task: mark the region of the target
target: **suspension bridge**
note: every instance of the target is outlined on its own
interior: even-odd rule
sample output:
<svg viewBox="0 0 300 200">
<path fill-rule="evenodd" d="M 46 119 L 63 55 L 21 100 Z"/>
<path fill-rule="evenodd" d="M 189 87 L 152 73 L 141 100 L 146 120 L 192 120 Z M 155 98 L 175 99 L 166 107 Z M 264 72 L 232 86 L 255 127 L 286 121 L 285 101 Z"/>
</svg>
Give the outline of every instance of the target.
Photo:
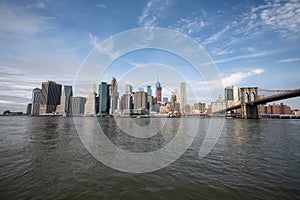
<svg viewBox="0 0 300 200">
<path fill-rule="evenodd" d="M 241 109 L 241 114 L 242 118 L 247 119 L 258 119 L 259 117 L 258 109 L 258 105 L 264 104 L 275 101 L 292 98 L 300 96 L 300 87 L 299 89 L 289 90 L 274 90 L 260 89 L 257 87 L 242 87 L 244 88 L 240 88 L 240 92 L 241 96 L 240 103 L 230 107 L 227 107 L 225 111 L 227 112 L 239 109 Z M 260 96 L 258 95 L 258 91 L 263 92 L 274 92 L 277 93 L 272 95 L 266 96 Z"/>
</svg>

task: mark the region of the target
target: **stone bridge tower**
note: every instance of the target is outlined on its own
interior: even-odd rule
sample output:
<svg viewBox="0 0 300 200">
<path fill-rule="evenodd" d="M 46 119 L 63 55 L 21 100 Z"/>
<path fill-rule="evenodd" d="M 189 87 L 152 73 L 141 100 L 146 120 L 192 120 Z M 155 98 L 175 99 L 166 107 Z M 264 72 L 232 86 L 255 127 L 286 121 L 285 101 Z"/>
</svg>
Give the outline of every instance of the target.
<svg viewBox="0 0 300 200">
<path fill-rule="evenodd" d="M 258 87 L 249 87 L 247 88 L 241 88 L 241 102 L 242 114 L 242 118 L 253 119 L 258 119 L 258 110 L 257 105 L 253 102 L 257 100 L 258 94 Z"/>
</svg>

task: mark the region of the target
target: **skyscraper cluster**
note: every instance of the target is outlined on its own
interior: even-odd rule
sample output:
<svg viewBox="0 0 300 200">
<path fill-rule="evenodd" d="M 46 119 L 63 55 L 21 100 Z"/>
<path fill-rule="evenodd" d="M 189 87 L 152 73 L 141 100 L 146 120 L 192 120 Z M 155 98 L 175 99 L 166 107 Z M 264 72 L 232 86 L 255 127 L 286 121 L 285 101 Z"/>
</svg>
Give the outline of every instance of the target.
<svg viewBox="0 0 300 200">
<path fill-rule="evenodd" d="M 122 96 L 119 96 L 117 79 L 112 76 L 111 83 L 101 82 L 97 88 L 95 84 L 87 97 L 74 97 L 73 94 L 72 86 L 66 85 L 63 86 L 53 81 L 42 82 L 42 87 L 33 89 L 32 96 L 32 104 L 31 102 L 26 111 L 32 115 L 46 115 L 50 114 L 69 115 L 101 116 L 130 115 L 148 115 L 151 113 L 185 113 L 189 112 L 194 108 L 198 109 L 198 104 L 192 107 L 187 104 L 186 87 L 186 83 L 184 82 L 180 83 L 180 92 L 176 88 L 172 93 L 170 98 L 161 95 L 163 89 L 158 79 L 155 85 L 155 96 L 151 95 L 153 94 L 151 85 L 147 85 L 146 88 L 140 88 L 136 91 L 133 91 L 132 85 L 126 83 L 125 92 Z M 202 105 L 201 110 L 205 110 Z"/>
</svg>

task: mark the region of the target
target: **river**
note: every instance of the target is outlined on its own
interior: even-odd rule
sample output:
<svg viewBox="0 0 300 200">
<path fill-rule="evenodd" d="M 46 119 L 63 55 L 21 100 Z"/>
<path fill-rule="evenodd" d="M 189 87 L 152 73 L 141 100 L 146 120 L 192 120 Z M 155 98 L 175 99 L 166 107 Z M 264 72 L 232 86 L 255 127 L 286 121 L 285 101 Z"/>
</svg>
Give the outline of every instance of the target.
<svg viewBox="0 0 300 200">
<path fill-rule="evenodd" d="M 199 150 L 204 138 L 203 130 L 207 130 L 210 118 L 198 119 L 191 118 L 183 119 L 185 124 L 197 119 L 200 124 L 198 131 L 191 145 L 183 155 L 174 162 L 164 168 L 149 173 L 129 173 L 116 170 L 105 165 L 93 157 L 90 152 L 86 149 L 77 133 L 73 118 L 69 117 L 18 117 L 0 117 L 0 199 L 300 199 L 300 121 L 287 119 L 261 119 L 257 120 L 225 119 L 223 130 L 216 144 L 212 150 L 206 157 L 199 159 Z M 139 152 L 154 151 L 168 144 L 174 137 L 176 127 L 167 127 L 162 139 L 152 135 L 153 139 L 138 141 L 132 141 L 133 136 L 119 136 L 116 132 L 117 127 L 113 118 L 98 119 L 111 142 L 127 150 Z M 134 119 L 142 127 L 147 125 L 149 119 Z M 79 120 L 83 125 L 94 119 L 87 117 Z M 172 124 L 177 119 L 166 119 Z M 132 120 L 127 118 L 119 120 Z M 165 126 L 169 126 L 167 122 Z"/>
</svg>

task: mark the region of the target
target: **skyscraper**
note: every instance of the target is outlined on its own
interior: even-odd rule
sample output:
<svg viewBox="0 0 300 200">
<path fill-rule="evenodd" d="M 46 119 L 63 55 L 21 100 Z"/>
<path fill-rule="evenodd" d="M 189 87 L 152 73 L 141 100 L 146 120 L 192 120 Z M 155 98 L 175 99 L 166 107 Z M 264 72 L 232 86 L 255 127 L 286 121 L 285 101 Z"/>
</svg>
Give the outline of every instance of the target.
<svg viewBox="0 0 300 200">
<path fill-rule="evenodd" d="M 64 85 L 62 93 L 61 98 L 60 114 L 70 114 L 71 110 L 71 97 L 73 96 L 72 87 L 73 86 Z"/>
<path fill-rule="evenodd" d="M 32 109 L 31 114 L 34 115 L 39 115 L 40 109 L 41 94 L 41 90 L 39 88 L 35 88 L 34 90 L 33 88 L 32 97 Z"/>
<path fill-rule="evenodd" d="M 84 97 L 72 97 L 71 99 L 72 109 L 71 114 L 76 116 L 77 115 L 83 115 L 84 113 L 85 106 L 86 100 L 86 98 Z"/>
<path fill-rule="evenodd" d="M 96 87 L 97 86 L 93 85 L 93 89 L 88 96 L 88 97 L 85 104 L 85 110 L 84 114 L 88 116 L 92 116 L 96 115 Z"/>
<path fill-rule="evenodd" d="M 187 102 L 186 91 L 186 84 L 185 82 L 181 82 L 180 85 L 180 104 L 182 113 L 185 113 L 185 106 Z"/>
<path fill-rule="evenodd" d="M 234 106 L 240 103 L 240 99 L 239 90 L 238 86 L 229 86 L 225 88 L 225 94 L 226 106 L 229 107 Z"/>
<path fill-rule="evenodd" d="M 126 89 L 125 93 L 127 94 L 131 94 L 132 92 L 132 85 L 128 84 L 126 84 Z"/>
<path fill-rule="evenodd" d="M 110 114 L 114 114 L 115 110 L 118 109 L 118 100 L 119 96 L 118 91 L 118 87 L 116 79 L 113 77 L 112 76 L 110 90 L 111 106 L 111 110 Z"/>
<path fill-rule="evenodd" d="M 26 115 L 30 115 L 31 113 L 32 107 L 32 103 L 28 103 L 26 110 Z"/>
<path fill-rule="evenodd" d="M 148 96 L 152 96 L 152 90 L 151 85 L 147 85 L 147 92 Z"/>
<path fill-rule="evenodd" d="M 55 111 L 57 106 L 60 105 L 61 91 L 62 85 L 56 83 L 52 81 L 47 81 L 42 83 L 41 97 L 40 110 L 40 114 L 54 113 Z"/>
<path fill-rule="evenodd" d="M 156 91 L 157 103 L 161 103 L 162 101 L 162 89 L 161 85 L 159 81 L 157 81 L 156 84 Z"/>
<path fill-rule="evenodd" d="M 104 114 L 109 114 L 109 87 L 107 83 L 105 82 L 101 82 L 101 84 L 99 86 L 99 113 Z"/>
<path fill-rule="evenodd" d="M 147 94 L 146 92 L 138 91 L 139 92 L 135 92 L 134 95 L 134 109 L 147 109 Z"/>
<path fill-rule="evenodd" d="M 130 94 L 123 94 L 121 98 L 120 109 L 124 111 L 125 110 L 133 109 L 132 108 L 132 95 Z"/>
</svg>

